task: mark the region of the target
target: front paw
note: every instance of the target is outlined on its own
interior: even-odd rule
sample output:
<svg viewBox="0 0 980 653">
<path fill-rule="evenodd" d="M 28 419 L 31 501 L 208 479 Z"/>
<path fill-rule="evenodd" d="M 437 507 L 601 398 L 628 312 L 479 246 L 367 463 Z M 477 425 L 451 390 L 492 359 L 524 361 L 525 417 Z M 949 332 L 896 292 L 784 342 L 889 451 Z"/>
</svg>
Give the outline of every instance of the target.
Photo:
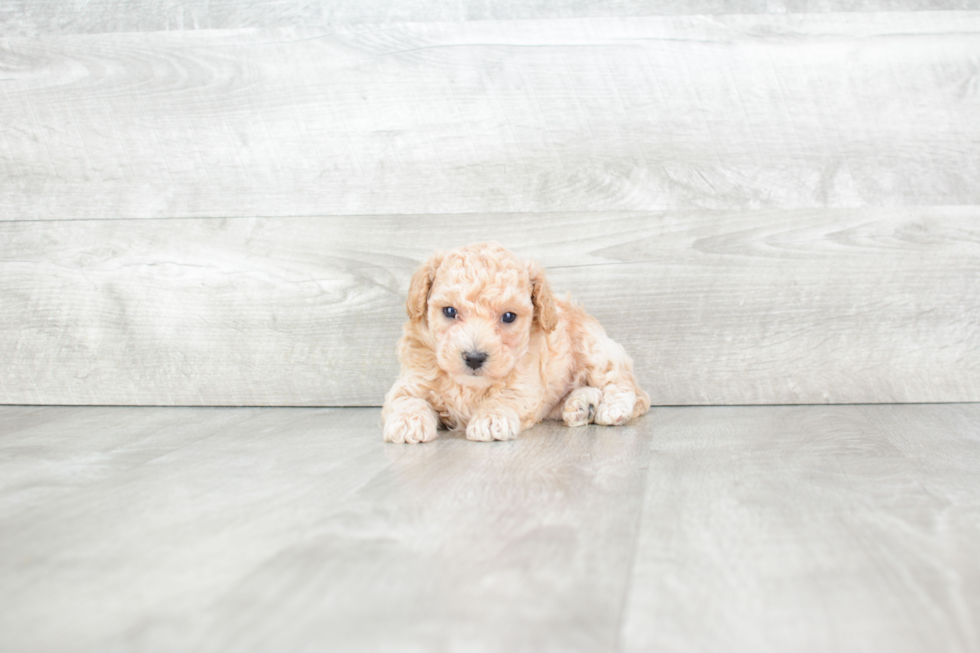
<svg viewBox="0 0 980 653">
<path fill-rule="evenodd" d="M 412 401 L 403 401 L 385 417 L 383 432 L 384 441 L 395 443 L 416 443 L 433 441 L 437 436 L 438 422 L 436 412 L 424 401 L 420 399 Z"/>
<path fill-rule="evenodd" d="M 596 410 L 594 421 L 598 425 L 620 426 L 625 424 L 632 416 L 636 400 L 636 392 L 628 391 L 620 391 L 612 392 L 604 391 L 602 400 Z"/>
<path fill-rule="evenodd" d="M 602 398 L 602 391 L 598 388 L 586 386 L 576 388 L 569 393 L 564 402 L 562 410 L 562 420 L 569 427 L 583 426 L 592 422 L 595 416 L 597 406 L 599 406 Z"/>
<path fill-rule="evenodd" d="M 516 439 L 520 430 L 520 421 L 515 413 L 499 413 L 497 414 L 481 414 L 474 417 L 466 427 L 466 439 L 477 441 L 511 440 Z"/>
</svg>

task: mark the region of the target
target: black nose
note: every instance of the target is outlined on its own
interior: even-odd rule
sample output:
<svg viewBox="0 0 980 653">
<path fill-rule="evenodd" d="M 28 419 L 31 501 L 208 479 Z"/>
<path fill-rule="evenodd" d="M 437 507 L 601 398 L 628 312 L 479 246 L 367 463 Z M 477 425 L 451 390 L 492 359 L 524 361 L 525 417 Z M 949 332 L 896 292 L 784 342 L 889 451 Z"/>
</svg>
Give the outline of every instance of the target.
<svg viewBox="0 0 980 653">
<path fill-rule="evenodd" d="M 463 358 L 469 368 L 476 370 L 481 367 L 487 358 L 487 354 L 480 352 L 464 352 Z"/>
</svg>

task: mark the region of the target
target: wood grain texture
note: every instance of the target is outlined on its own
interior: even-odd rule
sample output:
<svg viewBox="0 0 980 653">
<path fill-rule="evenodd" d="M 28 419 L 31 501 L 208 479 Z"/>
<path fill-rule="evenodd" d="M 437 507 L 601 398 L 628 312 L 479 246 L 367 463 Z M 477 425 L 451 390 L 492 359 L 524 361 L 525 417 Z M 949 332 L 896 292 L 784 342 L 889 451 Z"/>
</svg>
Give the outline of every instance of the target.
<svg viewBox="0 0 980 653">
<path fill-rule="evenodd" d="M 0 380 L 0 401 L 6 403 L 216 405 L 378 405 L 399 370 L 394 349 L 405 316 L 403 304 L 411 271 L 434 250 L 492 237 L 545 266 L 558 293 L 572 292 L 633 355 L 641 383 L 658 405 L 966 401 L 980 400 L 980 236 L 977 210 L 944 208 L 910 211 L 871 209 L 836 211 L 490 216 L 32 222 L 0 222 L 0 353 L 6 365 Z"/>
<path fill-rule="evenodd" d="M 0 98 L 0 217 L 7 220 L 643 210 L 698 207 L 722 209 L 979 204 L 980 95 L 975 54 L 980 46 L 980 11 L 845 13 L 841 14 L 636 17 L 406 23 L 386 25 L 8 36 L 0 47 L 3 94 Z"/>
<path fill-rule="evenodd" d="M 655 10 L 638 3 L 336 3 L 39 3 L 0 0 L 0 361 L 0 403 L 219 405 L 375 405 L 394 378 L 402 297 L 413 266 L 434 249 L 493 237 L 548 266 L 557 288 L 573 291 L 634 354 L 642 381 L 659 404 L 978 400 L 980 378 L 977 220 L 980 135 L 980 12 L 967 3 L 932 12 L 927 1 L 889 6 L 906 10 L 781 15 L 752 12 L 846 10 L 848 3 L 668 3 Z"/>
<path fill-rule="evenodd" d="M 27 426 L 21 408 L 0 409 L 0 466 L 18 478 L 17 487 L 0 486 L 0 650 L 5 651 L 301 651 L 607 651 L 613 648 L 627 583 L 650 433 L 641 429 L 538 427 L 515 442 L 481 446 L 450 436 L 423 447 L 383 445 L 377 409 L 57 409 L 55 420 Z M 11 418 L 20 424 L 14 434 L 3 431 Z"/>
<path fill-rule="evenodd" d="M 980 613 L 980 560 L 977 556 L 980 449 L 980 405 L 965 406 L 815 407 L 771 408 L 662 409 L 652 414 L 650 427 L 654 432 L 643 518 L 622 637 L 623 651 L 978 651 L 980 644 L 976 615 Z"/>
<path fill-rule="evenodd" d="M 666 15 L 765 14 L 845 12 L 946 11 L 980 9 L 980 2 L 973 0 L 866 0 L 857 5 L 850 0 L 666 0 L 651 2 L 640 0 L 528 0 L 518 3 L 508 0 L 363 0 L 356 2 L 321 2 L 304 0 L 94 0 L 78 3 L 38 2 L 34 0 L 0 0 L 0 34 L 89 33 L 297 26 L 444 21 L 627 17 Z"/>
<path fill-rule="evenodd" d="M 483 444 L 449 437 L 419 446 L 383 444 L 377 409 L 0 407 L 0 650 L 4 653 L 94 651 L 350 651 L 623 652 L 639 651 L 970 652 L 980 651 L 980 560 L 975 553 L 980 531 L 980 404 L 953 405 L 661 408 L 623 428 L 537 426 L 514 442 Z"/>
</svg>

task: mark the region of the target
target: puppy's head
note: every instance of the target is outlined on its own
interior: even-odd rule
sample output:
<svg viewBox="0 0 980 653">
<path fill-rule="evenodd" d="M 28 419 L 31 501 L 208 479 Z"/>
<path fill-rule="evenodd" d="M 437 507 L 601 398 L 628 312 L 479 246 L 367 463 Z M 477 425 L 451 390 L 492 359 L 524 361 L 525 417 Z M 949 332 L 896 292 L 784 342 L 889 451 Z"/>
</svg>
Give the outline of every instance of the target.
<svg viewBox="0 0 980 653">
<path fill-rule="evenodd" d="M 435 352 L 438 366 L 460 384 L 477 387 L 485 387 L 508 375 L 527 352 L 533 330 L 552 331 L 558 322 L 552 292 L 542 270 L 534 262 L 522 262 L 497 243 L 481 243 L 435 254 L 414 273 L 410 286 L 407 309 L 413 328 L 423 333 Z"/>
</svg>

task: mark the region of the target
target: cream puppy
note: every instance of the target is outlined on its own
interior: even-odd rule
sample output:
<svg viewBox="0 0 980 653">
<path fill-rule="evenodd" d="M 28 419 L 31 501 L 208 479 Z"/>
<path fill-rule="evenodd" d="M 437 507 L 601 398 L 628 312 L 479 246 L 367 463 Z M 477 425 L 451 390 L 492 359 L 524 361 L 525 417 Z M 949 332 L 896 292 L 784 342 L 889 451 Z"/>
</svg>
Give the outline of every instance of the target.
<svg viewBox="0 0 980 653">
<path fill-rule="evenodd" d="M 435 440 L 440 425 L 453 430 L 464 430 L 468 439 L 482 441 L 514 439 L 523 430 L 547 418 L 564 421 L 569 427 L 588 424 L 621 425 L 649 410 L 650 398 L 637 384 L 630 359 L 623 347 L 609 338 L 599 323 L 580 307 L 555 298 L 542 269 L 532 261 L 521 261 L 497 243 L 480 243 L 433 255 L 412 276 L 406 307 L 409 316 L 397 349 L 402 372 L 386 396 L 382 413 L 385 441 L 415 443 Z"/>
</svg>

